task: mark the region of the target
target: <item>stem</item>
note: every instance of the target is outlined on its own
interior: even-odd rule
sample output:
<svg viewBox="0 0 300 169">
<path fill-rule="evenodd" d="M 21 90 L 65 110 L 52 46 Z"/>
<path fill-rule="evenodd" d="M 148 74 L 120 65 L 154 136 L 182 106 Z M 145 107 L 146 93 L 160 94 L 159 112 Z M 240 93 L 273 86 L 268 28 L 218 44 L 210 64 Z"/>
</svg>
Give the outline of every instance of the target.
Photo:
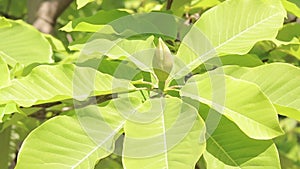
<svg viewBox="0 0 300 169">
<path fill-rule="evenodd" d="M 167 0 L 166 10 L 170 10 L 173 2 L 173 0 Z"/>
</svg>

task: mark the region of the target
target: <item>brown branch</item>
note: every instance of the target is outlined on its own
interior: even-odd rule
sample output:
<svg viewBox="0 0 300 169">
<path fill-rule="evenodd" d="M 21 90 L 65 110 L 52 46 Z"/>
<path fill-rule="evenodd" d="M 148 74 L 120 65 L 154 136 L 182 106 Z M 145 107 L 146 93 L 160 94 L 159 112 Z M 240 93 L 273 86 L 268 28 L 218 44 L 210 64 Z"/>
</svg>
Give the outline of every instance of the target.
<svg viewBox="0 0 300 169">
<path fill-rule="evenodd" d="M 53 112 L 53 117 L 65 111 L 67 111 L 75 109 L 79 109 L 90 105 L 94 105 L 99 104 L 104 102 L 118 97 L 117 94 L 107 94 L 109 95 L 92 96 L 88 98 L 84 101 L 79 101 L 73 100 L 73 104 L 65 107 L 61 110 L 55 111 L 52 110 L 51 112 Z M 52 107 L 55 106 L 62 104 L 64 102 L 58 101 L 57 102 L 53 102 L 42 104 L 38 104 L 31 107 L 41 108 L 28 116 L 41 120 L 45 120 L 47 119 L 46 114 L 48 110 L 47 109 Z M 66 110 L 64 109 L 67 108 Z"/>
<path fill-rule="evenodd" d="M 173 0 L 169 0 L 167 1 L 166 10 L 170 10 L 173 2 Z"/>
<path fill-rule="evenodd" d="M 56 20 L 61 14 L 70 4 L 73 0 L 44 0 L 39 2 L 36 0 L 29 0 L 29 7 L 31 6 L 31 12 L 29 9 L 29 18 L 29 22 L 32 22 L 33 26 L 34 26 L 39 30 L 44 33 L 45 33 L 49 34 L 53 32 L 54 27 L 56 23 Z M 34 3 L 38 2 L 38 4 Z"/>
</svg>

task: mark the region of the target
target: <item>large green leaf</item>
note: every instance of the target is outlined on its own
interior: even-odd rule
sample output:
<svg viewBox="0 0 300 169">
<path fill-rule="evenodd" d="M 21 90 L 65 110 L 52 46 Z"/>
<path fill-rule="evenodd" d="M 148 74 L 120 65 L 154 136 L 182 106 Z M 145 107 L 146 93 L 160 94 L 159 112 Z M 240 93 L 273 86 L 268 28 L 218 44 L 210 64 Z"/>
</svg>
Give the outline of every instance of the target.
<svg viewBox="0 0 300 169">
<path fill-rule="evenodd" d="M 59 65 L 55 66 L 43 65 L 35 68 L 29 75 L 25 77 L 20 79 L 16 79 L 12 80 L 10 85 L 6 87 L 0 89 L 0 104 L 5 104 L 9 102 L 14 102 L 21 106 L 28 107 L 33 105 L 38 104 L 56 101 L 66 99 L 74 98 L 78 100 L 83 100 L 92 94 L 97 95 L 104 95 L 114 93 L 122 92 L 135 89 L 128 81 L 115 79 L 112 76 L 105 74 L 99 72 L 94 69 L 88 68 L 75 67 L 74 65 Z"/>
<path fill-rule="evenodd" d="M 211 59 L 210 59 L 193 71 L 200 72 L 210 70 L 220 66 L 227 65 L 237 65 L 247 67 L 254 67 L 258 66 L 263 65 L 263 63 L 259 58 L 259 57 L 253 54 L 247 54 L 242 56 L 240 55 L 227 55 L 220 57 L 215 57 Z"/>
<path fill-rule="evenodd" d="M 126 79 L 132 80 L 140 77 L 141 70 L 149 72 L 153 72 L 152 67 L 152 62 L 155 50 L 153 41 L 155 37 L 151 36 L 144 40 L 142 39 L 121 39 L 116 41 L 112 41 L 105 39 L 95 39 L 90 41 L 85 44 L 77 44 L 76 46 L 82 49 L 80 57 L 77 60 L 78 64 L 81 65 L 97 68 L 102 72 L 112 75 L 117 78 Z"/>
<path fill-rule="evenodd" d="M 230 66 L 224 67 L 225 74 L 244 80 L 257 84 L 260 88 L 265 94 L 273 103 L 277 109 L 278 113 L 294 118 L 300 121 L 300 69 L 292 65 L 283 63 L 274 63 L 252 68 L 246 68 L 234 66 Z"/>
<path fill-rule="evenodd" d="M 286 13 L 279 0 L 227 0 L 204 13 L 187 34 L 178 50 L 177 55 L 186 66 L 187 69 L 192 70 L 194 69 L 202 63 L 218 54 L 218 55 L 229 54 L 246 54 L 256 42 L 263 40 L 274 40 L 280 27 L 282 27 L 284 18 Z M 179 69 L 175 71 L 180 74 L 187 74 L 180 65 Z"/>
<path fill-rule="evenodd" d="M 281 0 L 286 10 L 291 13 L 298 17 L 300 17 L 300 9 L 297 5 L 297 4 L 294 3 L 287 0 Z"/>
<path fill-rule="evenodd" d="M 204 150 L 205 144 L 203 138 L 205 131 L 204 121 L 197 115 L 197 110 L 191 106 L 182 102 L 182 101 L 176 98 L 158 98 L 146 101 L 142 107 L 145 110 L 137 113 L 141 115 L 150 113 L 152 116 L 144 121 L 127 121 L 124 127 L 125 134 L 123 153 L 123 164 L 125 168 L 142 168 L 146 169 L 163 168 L 176 168 L 193 169 Z M 151 114 L 153 111 L 155 114 Z"/>
<path fill-rule="evenodd" d="M 52 50 L 50 45 L 44 36 L 33 27 L 20 20 L 15 21 L 6 19 L 10 24 L 10 26 L 0 27 L 0 51 L 4 52 L 7 55 L 11 57 L 18 62 L 25 65 L 38 62 L 39 63 L 47 63 L 52 62 Z"/>
<path fill-rule="evenodd" d="M 180 91 L 181 96 L 185 96 L 199 101 L 211 107 L 219 112 L 238 125 L 240 129 L 250 137 L 256 139 L 270 139 L 280 135 L 283 133 L 279 125 L 276 111 L 269 99 L 261 91 L 259 87 L 252 83 L 242 80 L 236 79 L 231 76 L 211 74 L 206 73 L 202 75 L 197 75 L 190 78 Z"/>
<path fill-rule="evenodd" d="M 18 63 L 18 61 L 4 53 L 5 52 L 0 51 L 0 57 L 2 57 L 2 58 L 7 64 L 8 65 L 12 67 L 15 67 Z"/>
<path fill-rule="evenodd" d="M 104 57 L 100 59 L 91 59 L 86 61 L 82 63 L 78 63 L 78 65 L 86 67 L 92 67 L 99 70 L 99 71 L 103 73 L 108 74 L 115 77 L 115 78 L 131 80 L 133 81 L 137 80 L 142 79 L 142 73 L 133 63 L 125 61 L 117 60 L 112 60 L 106 57 Z"/>
<path fill-rule="evenodd" d="M 5 18 L 4 17 L 0 17 L 0 25 L 1 23 L 0 28 L 8 27 L 11 27 L 12 26 L 10 22 Z"/>
<path fill-rule="evenodd" d="M 58 52 L 66 52 L 66 48 L 64 47 L 63 42 L 53 36 L 49 34 L 44 34 L 44 37 L 47 39 L 51 46 L 53 50 L 53 51 Z"/>
<path fill-rule="evenodd" d="M 219 58 L 223 65 L 236 65 L 248 67 L 253 67 L 262 65 L 263 63 L 259 58 L 258 56 L 251 54 L 248 54 L 244 55 L 226 55 Z M 218 58 L 214 58 L 211 60 L 217 60 Z"/>
<path fill-rule="evenodd" d="M 287 58 L 286 60 L 291 63 L 293 62 L 297 63 L 297 62 L 300 58 L 300 45 L 298 44 L 292 44 L 295 42 L 291 42 L 290 44 L 279 46 L 281 47 L 275 48 L 277 49 L 271 52 L 273 53 L 270 53 L 270 57 L 274 57 L 276 60 L 276 58 L 285 62 L 285 57 Z M 295 57 L 294 59 L 287 56 L 291 56 Z M 299 43 L 299 41 L 297 40 L 298 42 L 295 43 Z M 290 62 L 289 60 L 290 58 Z"/>
<path fill-rule="evenodd" d="M 120 39 L 116 40 L 100 39 L 92 39 L 84 44 L 79 44 L 80 45 L 79 49 L 82 48 L 81 55 L 77 62 L 82 62 L 88 59 L 96 58 L 100 58 L 105 55 L 112 59 L 122 59 L 127 58 L 140 67 L 144 69 L 146 68 L 149 69 L 152 62 L 154 51 L 154 44 L 153 42 L 154 38 L 155 37 L 151 36 L 145 39 Z M 77 49 L 78 45 L 76 43 Z M 74 49 L 73 46 L 70 47 Z"/>
<path fill-rule="evenodd" d="M 288 42 L 292 41 L 295 38 L 300 38 L 300 31 L 299 33 L 300 28 L 300 24 L 298 23 L 288 23 L 290 24 L 285 24 L 281 30 L 279 32 L 277 36 L 277 39 L 280 40 Z"/>
<path fill-rule="evenodd" d="M 213 138 L 210 139 L 212 143 L 211 147 L 215 146 L 214 151 L 213 149 L 211 154 L 209 150 L 204 152 L 204 157 L 207 163 L 207 168 L 210 169 L 220 168 L 233 169 L 260 168 L 258 167 L 269 169 L 281 169 L 276 147 L 271 141 L 259 142 L 252 140 L 243 139 L 246 147 L 240 147 L 240 144 L 231 144 L 232 142 L 236 142 L 241 141 L 241 139 L 233 140 L 231 138 L 237 138 L 237 135 L 234 136 L 229 139 L 219 140 L 223 143 L 221 143 Z M 236 154 L 232 154 L 230 150 L 237 148 Z M 225 144 L 230 145 L 229 147 Z M 244 159 L 249 160 L 248 162 Z M 221 158 L 218 156 L 223 156 Z M 239 133 L 234 133 L 237 134 Z"/>
<path fill-rule="evenodd" d="M 1 74 L 0 79 L 0 88 L 2 88 L 4 86 L 8 85 L 10 81 L 10 74 L 7 63 L 4 60 L 0 54 L 0 70 Z"/>
<path fill-rule="evenodd" d="M 47 121 L 31 133 L 24 142 L 21 148 L 16 169 L 22 169 L 27 168 L 34 169 L 38 169 L 42 168 L 47 169 L 82 169 L 80 168 L 89 169 L 93 169 L 97 161 L 98 160 L 105 157 L 111 153 L 114 148 L 113 144 L 116 138 L 120 133 L 120 131 L 125 123 L 125 119 L 121 117 L 118 110 L 115 106 L 119 103 L 111 102 L 109 104 L 105 104 L 98 107 L 94 106 L 90 106 L 77 110 L 77 119 L 74 117 L 62 116 L 58 116 Z"/>
<path fill-rule="evenodd" d="M 219 121 L 213 121 L 218 123 L 215 128 L 211 129 L 209 128 L 207 129 L 210 133 L 207 132 L 207 145 L 206 150 L 204 153 L 204 157 L 207 163 L 207 169 L 223 168 L 230 169 L 259 168 L 261 167 L 269 169 L 280 169 L 280 164 L 277 150 L 275 146 L 271 140 L 255 140 L 250 138 L 241 131 L 234 123 L 223 116 L 217 114 L 219 113 L 211 109 L 207 106 L 201 105 L 199 108 L 199 113 L 202 117 L 208 121 L 208 116 L 215 117 L 221 116 L 220 117 Z"/>
<path fill-rule="evenodd" d="M 269 54 L 272 56 L 278 57 L 278 51 L 280 55 L 280 53 L 287 54 L 291 56 L 293 56 L 299 60 L 300 58 L 300 43 L 299 39 L 300 35 L 299 28 L 300 30 L 300 24 L 298 23 L 288 23 L 290 24 L 285 24 L 284 26 L 279 32 L 277 36 L 277 39 L 280 40 L 277 48 Z M 283 58 L 283 56 L 279 56 L 279 58 Z"/>
<path fill-rule="evenodd" d="M 102 10 L 98 12 L 95 15 L 87 17 L 74 19 L 75 20 L 71 21 L 66 25 L 63 28 L 59 29 L 68 32 L 76 31 L 91 32 L 97 32 L 107 24 L 121 17 L 129 15 L 127 12 L 118 10 L 104 11 Z"/>
<path fill-rule="evenodd" d="M 248 52 L 256 42 L 267 39 L 271 40 L 275 38 L 279 29 L 283 24 L 283 20 L 286 15 L 285 11 L 280 1 L 281 0 L 228 0 L 203 14 L 199 21 L 195 22 L 195 26 L 203 32 L 211 42 L 216 49 L 218 53 L 227 53 L 244 54 Z"/>
<path fill-rule="evenodd" d="M 277 150 L 275 145 L 271 141 L 259 142 L 252 140 L 243 139 L 247 145 L 245 143 L 244 145 L 249 147 L 241 147 L 240 148 L 241 144 L 231 144 L 235 141 L 239 143 L 242 139 L 232 140 L 231 138 L 238 138 L 236 134 L 229 139 L 217 140 L 211 139 L 213 143 L 209 146 L 215 146 L 214 150 L 210 150 L 213 152 L 205 151 L 204 153 L 204 157 L 207 163 L 207 169 L 223 168 L 226 169 L 245 169 L 252 168 L 277 169 L 281 169 Z M 230 153 L 233 148 L 237 148 L 236 154 Z M 220 160 L 219 156 L 223 156 Z M 224 141 L 221 143 L 218 141 Z M 245 161 L 247 159 L 250 161 Z M 216 153 L 218 154 L 211 154 Z M 234 133 L 237 134 L 239 133 Z"/>
</svg>

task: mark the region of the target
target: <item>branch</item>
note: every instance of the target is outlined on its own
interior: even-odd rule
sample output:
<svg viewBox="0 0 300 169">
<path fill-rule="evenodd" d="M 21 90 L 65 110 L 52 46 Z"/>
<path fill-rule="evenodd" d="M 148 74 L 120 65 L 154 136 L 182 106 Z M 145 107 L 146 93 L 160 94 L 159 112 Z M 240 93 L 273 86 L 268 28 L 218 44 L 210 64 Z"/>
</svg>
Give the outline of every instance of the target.
<svg viewBox="0 0 300 169">
<path fill-rule="evenodd" d="M 73 100 L 73 104 L 65 107 L 61 110 L 55 111 L 50 111 L 53 112 L 53 116 L 55 116 L 65 111 L 67 111 L 75 109 L 79 109 L 85 107 L 89 105 L 94 105 L 99 104 L 104 102 L 118 97 L 116 93 L 114 94 L 102 95 L 96 96 L 92 96 L 88 98 L 84 101 L 79 101 Z M 31 114 L 28 116 L 41 120 L 43 120 L 47 119 L 46 114 L 47 113 L 49 108 L 62 104 L 64 102 L 58 101 L 57 102 L 53 102 L 42 104 L 38 104 L 31 107 L 39 108 L 41 108 L 40 109 L 32 114 Z"/>
<path fill-rule="evenodd" d="M 170 10 L 173 2 L 173 0 L 169 0 L 167 1 L 166 10 Z"/>
<path fill-rule="evenodd" d="M 37 9 L 32 11 L 33 15 L 31 14 L 30 16 L 35 18 L 28 18 L 32 20 L 33 20 L 33 26 L 35 27 L 42 32 L 45 33 L 49 34 L 53 32 L 54 27 L 56 23 L 56 20 L 61 14 L 70 4 L 73 0 L 46 0 L 41 2 L 37 5 L 35 4 L 37 7 Z M 32 2 L 34 5 L 34 1 L 37 2 L 36 0 L 29 0 L 30 6 Z"/>
</svg>

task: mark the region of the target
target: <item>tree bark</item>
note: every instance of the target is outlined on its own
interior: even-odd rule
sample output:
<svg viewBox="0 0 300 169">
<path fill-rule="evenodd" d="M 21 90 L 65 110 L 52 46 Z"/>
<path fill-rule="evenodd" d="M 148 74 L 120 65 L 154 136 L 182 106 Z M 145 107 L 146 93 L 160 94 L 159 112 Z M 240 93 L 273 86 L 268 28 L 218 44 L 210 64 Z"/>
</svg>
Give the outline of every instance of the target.
<svg viewBox="0 0 300 169">
<path fill-rule="evenodd" d="M 70 4 L 73 0 L 28 0 L 28 22 L 30 23 L 39 30 L 44 33 L 50 34 L 54 32 L 53 31 L 57 19 L 61 14 Z"/>
</svg>

